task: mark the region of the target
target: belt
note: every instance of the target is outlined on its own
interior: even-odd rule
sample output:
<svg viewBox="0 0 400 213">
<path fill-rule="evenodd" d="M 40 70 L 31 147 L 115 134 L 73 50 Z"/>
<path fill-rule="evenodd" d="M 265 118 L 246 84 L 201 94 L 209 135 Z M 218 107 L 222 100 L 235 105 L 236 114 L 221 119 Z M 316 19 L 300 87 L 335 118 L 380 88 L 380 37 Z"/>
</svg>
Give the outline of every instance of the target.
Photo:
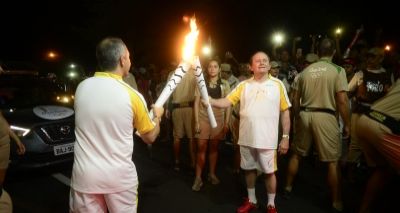
<svg viewBox="0 0 400 213">
<path fill-rule="evenodd" d="M 384 125 L 390 129 L 391 129 L 392 133 L 397 134 L 395 135 L 400 135 L 400 120 L 396 120 L 396 119 L 383 113 L 377 111 L 371 110 L 365 114 L 370 118 Z"/>
<path fill-rule="evenodd" d="M 357 101 L 353 107 L 352 112 L 357 113 L 368 113 L 370 110 L 371 104 L 363 102 Z"/>
<path fill-rule="evenodd" d="M 372 104 L 364 102 L 360 101 L 357 101 L 356 103 L 364 107 L 369 107 L 370 109 L 371 105 Z"/>
<path fill-rule="evenodd" d="M 180 108 L 189 107 L 193 107 L 194 103 L 195 102 L 191 101 L 189 102 L 173 103 L 172 102 L 172 107 L 175 108 Z"/>
<path fill-rule="evenodd" d="M 325 108 L 321 108 L 307 107 L 300 107 L 301 112 L 302 111 L 309 112 L 322 112 L 331 114 L 335 116 L 336 114 L 337 113 L 333 110 Z"/>
</svg>

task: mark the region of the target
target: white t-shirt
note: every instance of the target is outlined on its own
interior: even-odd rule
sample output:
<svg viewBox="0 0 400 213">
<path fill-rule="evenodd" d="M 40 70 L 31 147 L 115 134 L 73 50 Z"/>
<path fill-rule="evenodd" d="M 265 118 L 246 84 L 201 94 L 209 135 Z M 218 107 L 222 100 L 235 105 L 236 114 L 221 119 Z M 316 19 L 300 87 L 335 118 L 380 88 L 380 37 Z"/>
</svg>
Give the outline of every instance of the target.
<svg viewBox="0 0 400 213">
<path fill-rule="evenodd" d="M 136 185 L 138 180 L 135 166 L 132 160 L 133 148 L 133 129 L 135 128 L 142 134 L 151 131 L 155 126 L 150 117 L 143 96 L 124 82 L 120 76 L 106 72 L 97 72 L 94 77 L 89 78 L 80 83 L 75 94 L 75 133 L 76 137 L 71 186 L 74 190 L 84 193 L 113 193 L 126 190 Z"/>
<path fill-rule="evenodd" d="M 267 80 L 260 82 L 255 81 L 253 77 L 240 83 L 227 97 L 230 102 L 234 105 L 240 101 L 240 124 L 238 144 L 255 148 L 266 149 L 276 149 L 278 141 L 278 132 L 280 112 L 288 109 L 291 105 L 284 84 L 278 79 L 270 76 Z"/>
</svg>

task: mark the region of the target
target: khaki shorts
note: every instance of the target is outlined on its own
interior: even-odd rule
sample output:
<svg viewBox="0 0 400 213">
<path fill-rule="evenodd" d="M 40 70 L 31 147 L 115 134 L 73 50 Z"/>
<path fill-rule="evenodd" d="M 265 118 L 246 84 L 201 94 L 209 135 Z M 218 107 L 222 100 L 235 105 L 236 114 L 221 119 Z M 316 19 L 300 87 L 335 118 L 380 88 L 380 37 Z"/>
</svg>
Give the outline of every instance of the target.
<svg viewBox="0 0 400 213">
<path fill-rule="evenodd" d="M 0 198 L 0 212 L 3 213 L 11 213 L 13 212 L 13 208 L 12 201 L 9 195 L 4 189 L 0 188 L 1 191 L 2 189 L 2 194 Z"/>
<path fill-rule="evenodd" d="M 10 143 L 0 144 L 0 169 L 7 169 L 9 164 L 10 147 Z"/>
<path fill-rule="evenodd" d="M 240 146 L 241 161 L 240 164 L 241 168 L 245 170 L 252 170 L 256 169 L 261 171 L 266 174 L 271 174 L 277 171 L 277 154 L 276 150 L 268 149 L 258 149 L 246 146 Z"/>
<path fill-rule="evenodd" d="M 200 133 L 196 133 L 195 137 L 199 139 L 208 140 L 210 139 L 221 140 L 225 137 L 224 136 L 222 133 L 223 130 L 224 118 L 216 118 L 217 126 L 216 128 L 212 128 L 208 119 L 201 118 L 199 122 L 200 129 Z"/>
<path fill-rule="evenodd" d="M 357 133 L 360 139 L 360 144 L 362 148 L 368 165 L 372 167 L 379 166 L 385 166 L 389 165 L 393 168 L 398 172 L 400 172 L 400 136 L 396 136 L 391 134 L 391 130 L 384 125 L 367 117 L 364 115 L 359 119 L 358 124 Z M 389 137 L 397 137 L 396 141 Z"/>
<path fill-rule="evenodd" d="M 300 119 L 296 120 L 295 129 L 296 127 L 296 133 L 292 147 L 295 152 L 301 156 L 307 156 L 311 149 L 312 144 L 314 144 L 319 156 L 320 161 L 329 162 L 337 161 L 340 157 L 342 148 L 341 147 L 341 143 L 339 125 L 336 117 L 328 113 L 322 112 L 308 112 L 300 111 Z"/>
<path fill-rule="evenodd" d="M 189 138 L 193 138 L 193 108 L 189 107 L 185 107 L 181 108 L 175 108 L 172 112 L 173 132 L 174 139 L 175 138 L 182 138 L 185 136 Z"/>
<path fill-rule="evenodd" d="M 71 188 L 70 193 L 70 213 L 89 213 L 93 212 L 100 213 L 114 212 L 123 213 L 136 213 L 137 211 L 138 198 L 137 187 L 137 185 L 131 189 L 120 192 L 107 194 L 91 194 L 83 193 L 76 191 Z"/>
</svg>

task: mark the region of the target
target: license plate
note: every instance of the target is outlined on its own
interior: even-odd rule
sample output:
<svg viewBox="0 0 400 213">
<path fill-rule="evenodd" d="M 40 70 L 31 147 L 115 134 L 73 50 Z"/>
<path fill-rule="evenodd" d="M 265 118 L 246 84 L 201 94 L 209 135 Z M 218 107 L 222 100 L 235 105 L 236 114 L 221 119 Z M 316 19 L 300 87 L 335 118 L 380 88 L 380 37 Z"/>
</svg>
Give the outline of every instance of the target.
<svg viewBox="0 0 400 213">
<path fill-rule="evenodd" d="M 71 143 L 62 145 L 54 146 L 54 155 L 56 156 L 65 154 L 70 153 L 74 151 L 74 143 Z"/>
</svg>

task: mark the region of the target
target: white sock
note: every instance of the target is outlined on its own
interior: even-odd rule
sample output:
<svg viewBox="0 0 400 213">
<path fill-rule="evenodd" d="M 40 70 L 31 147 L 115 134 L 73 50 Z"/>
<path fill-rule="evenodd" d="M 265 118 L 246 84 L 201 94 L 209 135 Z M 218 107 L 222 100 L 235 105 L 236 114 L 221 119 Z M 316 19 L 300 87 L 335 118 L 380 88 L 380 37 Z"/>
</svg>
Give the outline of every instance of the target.
<svg viewBox="0 0 400 213">
<path fill-rule="evenodd" d="M 255 193 L 255 188 L 247 188 L 249 200 L 251 203 L 256 204 L 257 202 L 256 196 Z"/>
<path fill-rule="evenodd" d="M 268 193 L 268 201 L 267 206 L 275 206 L 275 203 L 274 202 L 276 194 L 274 193 Z"/>
</svg>

